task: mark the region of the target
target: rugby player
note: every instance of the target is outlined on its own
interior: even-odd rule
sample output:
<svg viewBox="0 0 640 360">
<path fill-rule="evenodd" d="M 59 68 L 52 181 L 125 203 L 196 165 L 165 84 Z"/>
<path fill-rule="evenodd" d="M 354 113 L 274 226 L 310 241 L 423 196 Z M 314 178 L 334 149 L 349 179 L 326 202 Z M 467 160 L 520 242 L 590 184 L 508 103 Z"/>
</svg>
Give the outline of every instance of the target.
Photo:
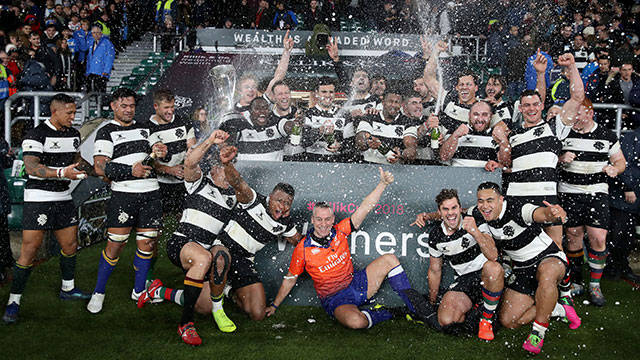
<svg viewBox="0 0 640 360">
<path fill-rule="evenodd" d="M 7 323 L 15 323 L 18 319 L 21 298 L 27 283 L 37 251 L 42 243 L 47 230 L 52 230 L 61 247 L 60 262 L 62 285 L 58 296 L 63 300 L 87 300 L 90 296 L 76 288 L 74 283 L 76 261 L 78 220 L 77 211 L 71 198 L 70 181 L 80 179 L 89 175 L 96 176 L 92 166 L 80 156 L 79 150 L 80 142 L 80 133 L 71 126 L 76 112 L 76 105 L 73 98 L 64 94 L 57 94 L 52 99 L 50 106 L 51 118 L 27 133 L 22 143 L 24 164 L 28 178 L 24 192 L 23 227 L 23 237 L 20 256 L 14 266 L 10 295 L 3 319 Z"/>
<path fill-rule="evenodd" d="M 566 256 L 543 229 L 541 224 L 550 223 L 563 223 L 567 216 L 563 208 L 544 201 L 544 206 L 539 206 L 513 198 L 505 200 L 498 185 L 489 181 L 479 185 L 477 192 L 477 208 L 488 227 L 493 239 L 478 243 L 481 248 L 496 248 L 510 256 L 516 280 L 505 289 L 499 316 L 500 323 L 507 328 L 516 328 L 533 322 L 533 329 L 523 345 L 524 349 L 535 354 L 541 351 L 551 316 L 567 317 L 570 329 L 576 329 L 582 324 L 573 306 L 569 293 L 558 300 L 558 286 L 568 271 Z"/>
<path fill-rule="evenodd" d="M 94 147 L 94 166 L 96 173 L 110 181 L 112 193 L 107 210 L 107 229 L 108 235 L 107 244 L 100 257 L 96 286 L 87 308 L 90 313 L 97 313 L 102 310 L 107 282 L 129 238 L 131 230 L 135 227 L 137 248 L 134 259 L 135 280 L 131 298 L 136 301 L 142 292 L 146 290 L 146 278 L 155 246 L 162 215 L 162 208 L 158 182 L 154 168 L 142 163 L 153 150 L 158 159 L 166 157 L 167 147 L 151 135 L 149 128 L 134 121 L 136 98 L 135 92 L 126 88 L 119 88 L 113 93 L 110 105 L 114 113 L 115 118 L 97 131 Z"/>
</svg>

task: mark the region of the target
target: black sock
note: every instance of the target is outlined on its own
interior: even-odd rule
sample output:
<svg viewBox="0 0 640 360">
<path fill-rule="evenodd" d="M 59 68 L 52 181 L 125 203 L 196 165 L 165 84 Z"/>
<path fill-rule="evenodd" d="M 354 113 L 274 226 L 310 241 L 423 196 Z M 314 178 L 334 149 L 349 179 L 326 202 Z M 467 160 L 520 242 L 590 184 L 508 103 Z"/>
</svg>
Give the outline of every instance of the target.
<svg viewBox="0 0 640 360">
<path fill-rule="evenodd" d="M 182 318 L 180 324 L 182 326 L 190 322 L 193 322 L 194 314 L 194 308 L 203 286 L 203 279 L 198 280 L 187 277 L 185 277 L 184 282 L 184 298 Z"/>
</svg>

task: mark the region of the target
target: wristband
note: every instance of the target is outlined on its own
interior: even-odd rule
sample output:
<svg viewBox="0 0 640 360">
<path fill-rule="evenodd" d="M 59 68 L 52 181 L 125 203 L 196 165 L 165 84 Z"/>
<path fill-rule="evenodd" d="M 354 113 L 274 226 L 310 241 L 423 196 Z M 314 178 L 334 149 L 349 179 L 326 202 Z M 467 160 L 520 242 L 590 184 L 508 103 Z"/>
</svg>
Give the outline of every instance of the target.
<svg viewBox="0 0 640 360">
<path fill-rule="evenodd" d="M 270 306 L 274 307 L 277 311 L 278 307 L 277 305 L 276 305 L 272 302 Z"/>
<path fill-rule="evenodd" d="M 61 168 L 57 169 L 57 176 L 58 178 L 62 178 L 63 176 L 63 172 L 64 168 Z"/>
</svg>

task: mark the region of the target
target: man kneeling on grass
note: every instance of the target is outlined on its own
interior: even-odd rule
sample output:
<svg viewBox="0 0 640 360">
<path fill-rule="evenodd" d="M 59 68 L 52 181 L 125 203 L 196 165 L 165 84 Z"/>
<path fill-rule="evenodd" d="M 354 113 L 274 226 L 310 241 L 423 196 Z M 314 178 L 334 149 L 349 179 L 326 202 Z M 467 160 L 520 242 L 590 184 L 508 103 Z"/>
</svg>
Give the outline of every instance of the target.
<svg viewBox="0 0 640 360">
<path fill-rule="evenodd" d="M 396 256 L 392 254 L 382 255 L 369 264 L 364 270 L 354 271 L 349 245 L 348 236 L 361 225 L 367 215 L 377 203 L 386 187 L 395 181 L 393 175 L 380 169 L 380 181 L 376 187 L 364 200 L 352 216 L 334 225 L 335 217 L 331 207 L 324 202 L 316 203 L 312 215 L 311 222 L 313 226 L 307 233 L 306 237 L 295 248 L 288 273 L 284 278 L 275 300 L 266 310 L 267 316 L 272 316 L 296 283 L 298 276 L 306 270 L 312 278 L 316 291 L 323 307 L 328 314 L 346 327 L 354 329 L 369 328 L 375 324 L 393 317 L 392 313 L 385 308 L 373 310 L 361 310 L 357 307 L 367 303 L 379 289 L 386 276 L 392 288 L 406 304 L 410 313 L 419 318 L 425 312 L 426 300 L 418 292 L 411 288 L 408 278 Z"/>
</svg>

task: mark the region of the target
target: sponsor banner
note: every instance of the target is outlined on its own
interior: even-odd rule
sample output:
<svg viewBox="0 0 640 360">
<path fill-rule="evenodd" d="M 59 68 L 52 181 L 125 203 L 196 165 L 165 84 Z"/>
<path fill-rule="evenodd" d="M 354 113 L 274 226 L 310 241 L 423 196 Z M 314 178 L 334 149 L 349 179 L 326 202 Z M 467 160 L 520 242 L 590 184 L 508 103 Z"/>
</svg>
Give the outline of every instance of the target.
<svg viewBox="0 0 640 360">
<path fill-rule="evenodd" d="M 197 34 L 200 45 L 204 47 L 269 48 L 282 48 L 285 31 L 218 29 L 208 28 L 206 29 L 199 29 Z M 421 51 L 420 35 L 411 34 L 392 34 L 376 32 L 369 33 L 355 32 L 332 32 L 331 36 L 335 38 L 340 50 L 376 50 L 387 51 L 391 49 L 400 49 L 404 51 Z M 294 48 L 304 49 L 305 44 L 311 37 L 312 31 L 297 31 L 291 31 L 290 35 L 294 42 Z"/>
<path fill-rule="evenodd" d="M 435 196 L 444 188 L 454 188 L 458 190 L 463 207 L 468 207 L 476 203 L 476 186 L 485 181 L 501 182 L 501 173 L 488 173 L 482 169 L 432 166 L 404 166 L 384 166 L 395 175 L 395 183 L 387 188 L 380 201 L 368 216 L 359 230 L 349 235 L 350 247 L 355 269 L 363 269 L 372 261 L 381 255 L 391 253 L 395 254 L 408 274 L 412 285 L 422 293 L 427 293 L 428 247 L 428 228 L 422 229 L 410 225 L 419 212 L 436 211 Z M 315 202 L 326 201 L 334 208 L 337 222 L 351 215 L 361 202 L 375 187 L 379 181 L 378 165 L 358 164 L 280 163 L 260 163 L 239 161 L 237 166 L 241 174 L 255 190 L 267 196 L 278 182 L 287 182 L 294 186 L 296 193 L 291 215 L 295 221 L 298 231 L 304 234 L 310 227 L 311 211 Z M 293 248 L 291 244 L 281 241 L 267 246 L 256 255 L 256 266 L 261 275 L 269 301 L 274 298 L 283 278 L 287 273 Z M 319 305 L 310 277 L 304 273 L 286 301 L 289 305 Z M 388 305 L 401 305 L 401 301 L 385 281 L 376 299 Z M 447 284 L 452 277 L 451 269 L 446 266 L 443 284 Z"/>
</svg>

